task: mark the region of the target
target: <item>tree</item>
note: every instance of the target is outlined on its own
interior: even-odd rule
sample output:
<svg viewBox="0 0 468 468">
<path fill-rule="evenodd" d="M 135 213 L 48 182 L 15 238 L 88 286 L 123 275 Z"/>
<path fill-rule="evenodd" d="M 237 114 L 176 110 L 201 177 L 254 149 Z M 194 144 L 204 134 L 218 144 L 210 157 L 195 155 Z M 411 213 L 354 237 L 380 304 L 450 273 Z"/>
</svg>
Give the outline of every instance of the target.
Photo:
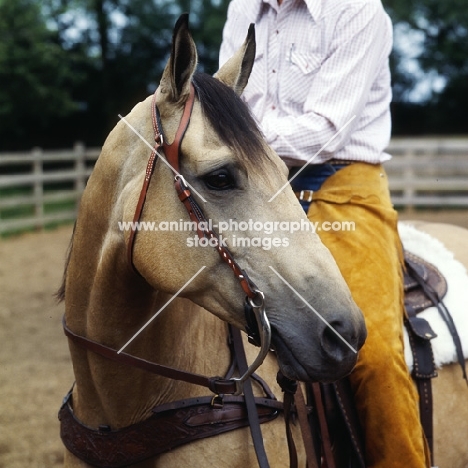
<svg viewBox="0 0 468 468">
<path fill-rule="evenodd" d="M 173 27 L 179 14 L 187 10 L 190 14 L 190 26 L 199 51 L 200 68 L 212 74 L 217 70 L 219 46 L 229 0 L 152 0 L 75 0 L 71 2 L 64 0 L 48 0 L 50 16 L 55 20 L 63 48 L 81 47 L 87 50 L 88 57 L 93 60 L 91 68 L 87 70 L 88 79 L 75 93 L 76 98 L 83 103 L 86 111 L 77 116 L 79 123 L 75 125 L 76 138 L 84 139 L 88 144 L 101 144 L 109 131 L 116 123 L 118 114 L 125 114 L 137 103 L 155 91 L 170 52 Z M 87 26 L 77 30 L 76 25 L 80 21 Z"/>
<path fill-rule="evenodd" d="M 68 57 L 58 42 L 57 36 L 47 28 L 39 7 L 34 0 L 1 0 L 0 5 L 0 139 L 3 148 L 16 147 L 19 142 L 45 131 L 54 119 L 61 118 L 73 112 L 76 108 L 67 86 L 75 81 L 67 64 Z"/>
<path fill-rule="evenodd" d="M 218 53 L 228 0 L 48 0 L 40 2 L 33 0 L 0 0 L 0 139 L 3 149 L 24 149 L 38 145 L 47 147 L 68 146 L 78 139 L 89 145 L 101 145 L 110 130 L 118 120 L 118 114 L 125 114 L 139 101 L 155 91 L 169 54 L 173 25 L 182 11 L 189 11 L 192 32 L 199 48 L 200 68 L 211 73 L 217 70 Z"/>
<path fill-rule="evenodd" d="M 423 131 L 439 133 L 464 133 L 468 127 L 468 121 L 466 109 L 468 102 L 468 2 L 464 0 L 417 0 L 411 3 L 404 0 L 386 0 L 385 4 L 388 8 L 395 24 L 406 24 L 410 31 L 415 31 L 419 33 L 422 39 L 420 53 L 416 58 L 421 69 L 427 76 L 437 76 L 444 85 L 432 91 L 426 102 L 417 106 L 421 110 L 420 114 L 425 124 Z M 402 83 L 396 76 L 396 86 Z"/>
</svg>

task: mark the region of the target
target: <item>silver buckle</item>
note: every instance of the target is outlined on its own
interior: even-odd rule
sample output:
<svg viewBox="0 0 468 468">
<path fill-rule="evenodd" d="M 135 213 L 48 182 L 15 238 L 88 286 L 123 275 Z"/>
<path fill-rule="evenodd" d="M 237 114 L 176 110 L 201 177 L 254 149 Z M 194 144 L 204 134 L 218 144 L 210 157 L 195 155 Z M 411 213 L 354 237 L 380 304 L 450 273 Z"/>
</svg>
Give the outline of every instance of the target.
<svg viewBox="0 0 468 468">
<path fill-rule="evenodd" d="M 309 203 L 312 202 L 313 195 L 313 191 L 309 190 L 308 189 L 309 194 L 306 200 L 304 197 L 305 193 L 305 190 L 301 190 L 300 192 L 299 199 L 301 201 L 305 201 Z"/>
</svg>

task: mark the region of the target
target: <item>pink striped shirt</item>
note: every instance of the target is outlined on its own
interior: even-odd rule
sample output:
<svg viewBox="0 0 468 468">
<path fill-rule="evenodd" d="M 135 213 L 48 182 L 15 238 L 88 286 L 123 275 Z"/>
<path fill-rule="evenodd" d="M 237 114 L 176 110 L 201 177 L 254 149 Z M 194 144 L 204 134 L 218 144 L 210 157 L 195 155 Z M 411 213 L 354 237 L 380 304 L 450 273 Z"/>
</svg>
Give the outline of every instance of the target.
<svg viewBox="0 0 468 468">
<path fill-rule="evenodd" d="M 275 0 L 231 0 L 220 53 L 221 65 L 242 45 L 250 23 L 256 23 L 257 53 L 252 73 L 243 95 L 258 120 L 268 142 L 290 167 L 301 165 L 317 153 L 312 163 L 321 163 L 331 158 L 379 163 L 391 158 L 384 151 L 390 141 L 391 125 L 389 105 L 391 99 L 390 74 L 388 60 L 392 45 L 392 25 L 379 0 L 284 0 L 280 7 Z"/>
</svg>

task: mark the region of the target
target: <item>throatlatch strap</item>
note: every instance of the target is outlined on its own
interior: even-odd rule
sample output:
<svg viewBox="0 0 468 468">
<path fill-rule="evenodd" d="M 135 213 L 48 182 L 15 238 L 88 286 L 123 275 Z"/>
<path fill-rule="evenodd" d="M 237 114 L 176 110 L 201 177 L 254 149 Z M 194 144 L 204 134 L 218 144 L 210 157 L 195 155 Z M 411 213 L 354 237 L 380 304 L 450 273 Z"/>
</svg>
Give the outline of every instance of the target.
<svg viewBox="0 0 468 468">
<path fill-rule="evenodd" d="M 64 316 L 63 325 L 65 335 L 78 345 L 115 362 L 131 366 L 165 377 L 175 380 L 179 380 L 208 388 L 215 394 L 234 394 L 237 389 L 235 381 L 223 379 L 219 377 L 213 377 L 209 378 L 201 375 L 179 370 L 152 362 L 146 360 L 123 352 L 119 353 L 117 350 L 76 334 L 67 327 Z"/>
</svg>

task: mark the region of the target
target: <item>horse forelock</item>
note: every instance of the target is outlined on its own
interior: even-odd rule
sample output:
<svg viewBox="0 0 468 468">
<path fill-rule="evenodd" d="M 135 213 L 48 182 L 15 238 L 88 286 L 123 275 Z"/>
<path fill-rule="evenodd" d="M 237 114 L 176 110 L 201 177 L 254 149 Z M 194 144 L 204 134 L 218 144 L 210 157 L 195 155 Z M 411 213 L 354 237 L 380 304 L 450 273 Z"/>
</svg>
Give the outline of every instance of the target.
<svg viewBox="0 0 468 468">
<path fill-rule="evenodd" d="M 241 163 L 249 169 L 258 169 L 271 162 L 262 133 L 244 101 L 229 87 L 215 78 L 205 73 L 196 73 L 193 77 L 193 83 L 204 115 L 216 133 L 224 143 L 232 149 L 239 158 Z"/>
</svg>

